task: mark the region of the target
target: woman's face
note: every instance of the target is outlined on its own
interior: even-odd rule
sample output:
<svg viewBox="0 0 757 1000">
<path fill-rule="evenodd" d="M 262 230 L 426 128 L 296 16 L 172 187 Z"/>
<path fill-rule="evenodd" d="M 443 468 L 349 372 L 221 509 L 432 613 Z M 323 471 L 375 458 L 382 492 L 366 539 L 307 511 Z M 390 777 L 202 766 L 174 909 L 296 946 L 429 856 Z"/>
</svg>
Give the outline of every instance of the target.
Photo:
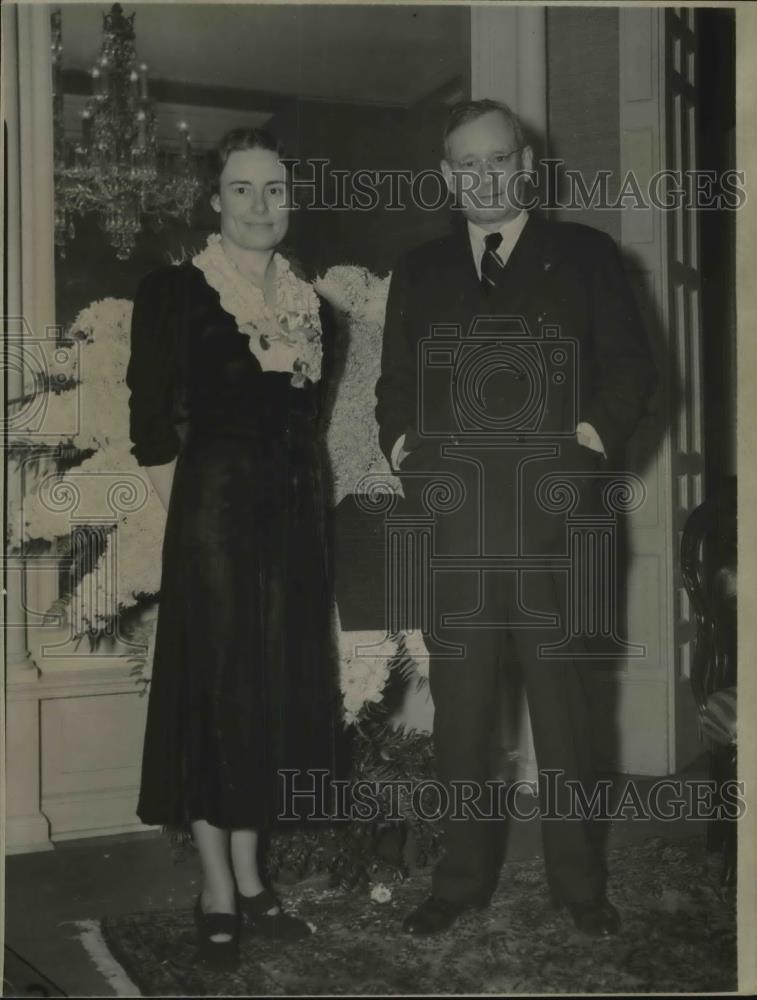
<svg viewBox="0 0 757 1000">
<path fill-rule="evenodd" d="M 211 204 L 215 211 L 220 213 L 222 236 L 242 249 L 253 250 L 271 250 L 281 242 L 287 232 L 289 217 L 286 176 L 286 170 L 275 152 L 263 149 L 236 150 L 229 155 L 219 180 L 219 193 L 212 195 Z"/>
</svg>

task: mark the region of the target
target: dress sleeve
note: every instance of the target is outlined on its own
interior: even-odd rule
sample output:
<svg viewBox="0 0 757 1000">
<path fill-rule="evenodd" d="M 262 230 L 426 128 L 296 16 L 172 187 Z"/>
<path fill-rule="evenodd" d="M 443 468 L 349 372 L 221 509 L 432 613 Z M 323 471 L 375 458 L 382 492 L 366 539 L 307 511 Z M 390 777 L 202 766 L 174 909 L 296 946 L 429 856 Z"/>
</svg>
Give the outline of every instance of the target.
<svg viewBox="0 0 757 1000">
<path fill-rule="evenodd" d="M 180 313 L 176 299 L 175 269 L 163 268 L 149 274 L 140 284 L 134 302 L 131 329 L 131 353 L 126 375 L 126 384 L 130 391 L 129 406 L 130 437 L 133 444 L 131 451 L 140 466 L 157 466 L 169 463 L 178 455 L 181 440 L 176 426 L 174 404 L 178 374 L 177 348 Z"/>
</svg>

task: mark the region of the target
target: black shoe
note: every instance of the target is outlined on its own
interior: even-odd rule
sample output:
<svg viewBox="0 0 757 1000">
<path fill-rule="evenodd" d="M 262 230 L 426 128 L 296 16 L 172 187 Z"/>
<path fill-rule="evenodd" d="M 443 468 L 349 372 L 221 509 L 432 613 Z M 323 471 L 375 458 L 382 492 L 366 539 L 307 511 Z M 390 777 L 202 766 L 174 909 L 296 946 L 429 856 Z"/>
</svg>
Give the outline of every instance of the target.
<svg viewBox="0 0 757 1000">
<path fill-rule="evenodd" d="M 564 904 L 559 900 L 555 900 L 555 905 L 558 910 L 564 905 L 571 915 L 578 930 L 586 935 L 597 938 L 604 938 L 616 935 L 620 932 L 621 923 L 618 911 L 605 897 L 596 901 L 579 904 Z"/>
<path fill-rule="evenodd" d="M 311 929 L 305 921 L 284 912 L 281 903 L 272 892 L 266 889 L 251 898 L 237 893 L 237 904 L 245 931 L 265 937 L 288 941 L 300 940 L 311 935 Z M 277 907 L 279 912 L 271 915 L 268 911 Z"/>
<path fill-rule="evenodd" d="M 427 935 L 443 932 L 453 925 L 457 918 L 465 912 L 472 909 L 481 910 L 488 906 L 488 900 L 464 901 L 454 901 L 433 896 L 429 896 L 410 914 L 406 917 L 403 923 L 403 929 L 410 934 L 421 935 Z"/>
<path fill-rule="evenodd" d="M 194 918 L 198 936 L 198 958 L 212 968 L 220 970 L 234 970 L 239 964 L 239 918 L 237 914 L 221 913 L 205 913 L 202 908 L 201 898 L 198 894 L 194 910 Z M 213 940 L 214 935 L 230 935 L 226 940 Z"/>
</svg>

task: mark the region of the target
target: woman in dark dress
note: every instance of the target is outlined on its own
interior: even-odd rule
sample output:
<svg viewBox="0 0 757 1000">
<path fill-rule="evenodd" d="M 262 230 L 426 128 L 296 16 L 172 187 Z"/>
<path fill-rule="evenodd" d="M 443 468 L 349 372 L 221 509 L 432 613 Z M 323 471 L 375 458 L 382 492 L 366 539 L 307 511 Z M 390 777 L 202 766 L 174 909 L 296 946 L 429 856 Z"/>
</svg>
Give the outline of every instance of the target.
<svg viewBox="0 0 757 1000">
<path fill-rule="evenodd" d="M 261 880 L 257 862 L 259 832 L 298 804 L 285 801 L 282 771 L 333 770 L 338 709 L 336 672 L 329 653 L 330 604 L 326 585 L 323 518 L 323 401 L 330 344 L 325 310 L 310 284 L 300 279 L 277 249 L 288 228 L 287 174 L 275 139 L 261 130 L 239 130 L 228 134 L 219 146 L 213 209 L 220 214 L 220 231 L 192 261 L 160 268 L 143 279 L 134 303 L 129 371 L 131 448 L 167 508 L 159 610 L 138 809 L 142 822 L 191 831 L 203 866 L 204 886 L 194 908 L 202 957 L 219 965 L 235 964 L 241 921 L 258 932 L 291 939 L 310 933 L 307 925 L 286 913 Z M 297 775 L 296 787 L 324 787 L 310 775 Z"/>
</svg>

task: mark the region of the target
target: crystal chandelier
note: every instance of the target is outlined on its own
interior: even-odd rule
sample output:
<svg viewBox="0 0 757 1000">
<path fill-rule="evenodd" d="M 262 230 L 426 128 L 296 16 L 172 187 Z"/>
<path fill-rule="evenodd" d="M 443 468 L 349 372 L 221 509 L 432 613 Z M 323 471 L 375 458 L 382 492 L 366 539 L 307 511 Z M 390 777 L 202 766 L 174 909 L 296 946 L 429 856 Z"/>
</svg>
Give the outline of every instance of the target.
<svg viewBox="0 0 757 1000">
<path fill-rule="evenodd" d="M 60 254 L 65 257 L 66 242 L 75 236 L 74 217 L 95 211 L 119 259 L 129 259 L 144 218 L 160 228 L 168 218 L 183 218 L 187 223 L 201 187 L 193 162 L 189 131 L 185 121 L 177 124 L 180 137 L 179 150 L 173 153 L 158 148 L 155 110 L 148 94 L 147 65 L 137 63 L 134 23 L 135 13 L 125 18 L 121 5 L 115 2 L 109 14 L 103 14 L 103 39 L 99 57 L 90 72 L 94 92 L 81 114 L 81 135 L 74 143 L 67 141 L 64 132 L 62 69 L 62 29 L 60 9 L 51 14 L 52 40 L 54 145 L 55 155 L 55 242 Z"/>
</svg>

